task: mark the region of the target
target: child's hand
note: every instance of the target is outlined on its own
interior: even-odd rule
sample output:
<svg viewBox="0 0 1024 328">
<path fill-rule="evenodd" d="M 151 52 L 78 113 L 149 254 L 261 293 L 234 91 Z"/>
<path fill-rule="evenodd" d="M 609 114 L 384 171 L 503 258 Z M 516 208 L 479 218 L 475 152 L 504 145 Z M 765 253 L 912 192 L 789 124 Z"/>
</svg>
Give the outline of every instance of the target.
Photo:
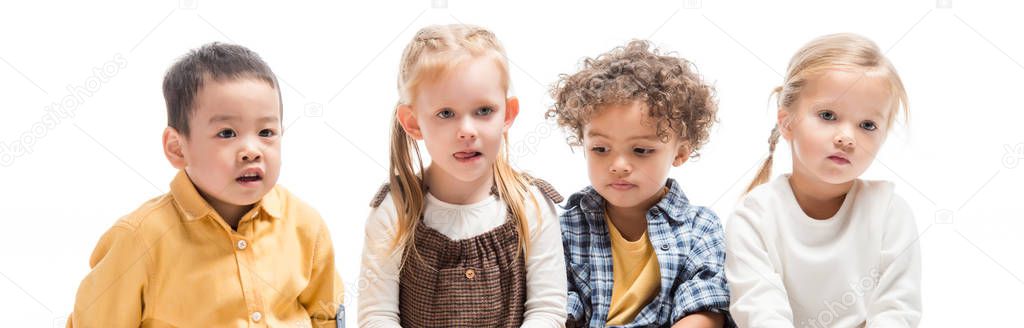
<svg viewBox="0 0 1024 328">
<path fill-rule="evenodd" d="M 674 328 L 699 327 L 714 328 L 723 327 L 725 321 L 723 314 L 707 311 L 703 311 L 684 316 L 671 327 Z"/>
</svg>

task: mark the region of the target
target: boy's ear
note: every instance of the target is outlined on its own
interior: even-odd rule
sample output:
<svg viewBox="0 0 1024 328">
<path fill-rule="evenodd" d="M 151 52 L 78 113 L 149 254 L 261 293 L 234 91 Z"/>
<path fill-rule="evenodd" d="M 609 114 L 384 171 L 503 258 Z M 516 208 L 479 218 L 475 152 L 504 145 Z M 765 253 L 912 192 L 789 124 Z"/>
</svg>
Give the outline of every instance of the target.
<svg viewBox="0 0 1024 328">
<path fill-rule="evenodd" d="M 790 124 L 792 120 L 789 111 L 782 108 L 779 108 L 777 116 L 777 126 L 782 137 L 787 141 L 791 141 L 792 135 L 792 130 Z"/>
<path fill-rule="evenodd" d="M 407 134 L 415 140 L 423 140 L 423 136 L 413 108 L 407 104 L 400 104 L 396 110 L 396 118 Z"/>
<path fill-rule="evenodd" d="M 162 137 L 164 154 L 173 167 L 179 169 L 184 169 L 187 165 L 187 163 L 182 150 L 182 144 L 184 137 L 177 130 L 172 127 L 166 127 Z"/>
<path fill-rule="evenodd" d="M 677 153 L 674 158 L 672 165 L 676 167 L 680 166 L 688 160 L 690 156 L 690 146 L 684 142 L 679 145 L 677 149 Z"/>
<path fill-rule="evenodd" d="M 507 132 L 512 125 L 519 113 L 519 102 L 517 97 L 509 97 L 506 101 L 505 117 L 504 122 L 503 132 Z"/>
</svg>

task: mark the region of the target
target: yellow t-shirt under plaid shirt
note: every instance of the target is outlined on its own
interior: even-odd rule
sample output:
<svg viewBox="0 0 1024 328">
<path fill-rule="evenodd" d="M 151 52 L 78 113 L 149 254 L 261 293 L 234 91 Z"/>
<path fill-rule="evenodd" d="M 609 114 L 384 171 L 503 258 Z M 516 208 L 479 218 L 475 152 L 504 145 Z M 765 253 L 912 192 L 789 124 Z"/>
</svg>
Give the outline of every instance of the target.
<svg viewBox="0 0 1024 328">
<path fill-rule="evenodd" d="M 102 236 L 90 258 L 91 271 L 82 282 L 77 293 L 74 311 L 66 326 L 83 327 L 336 327 L 336 322 L 344 320 L 343 284 L 336 271 L 330 234 L 318 213 L 279 185 L 275 187 L 240 220 L 237 231 L 231 229 L 199 194 L 187 175 L 181 170 L 174 179 L 169 193 L 151 200 L 118 221 Z"/>
<path fill-rule="evenodd" d="M 605 220 L 608 227 L 613 264 L 613 291 L 609 309 L 607 325 L 625 325 L 631 323 L 640 312 L 659 292 L 661 278 L 657 256 L 645 230 L 642 236 L 633 242 L 626 239 L 612 223 L 609 217 L 605 214 Z"/>
</svg>

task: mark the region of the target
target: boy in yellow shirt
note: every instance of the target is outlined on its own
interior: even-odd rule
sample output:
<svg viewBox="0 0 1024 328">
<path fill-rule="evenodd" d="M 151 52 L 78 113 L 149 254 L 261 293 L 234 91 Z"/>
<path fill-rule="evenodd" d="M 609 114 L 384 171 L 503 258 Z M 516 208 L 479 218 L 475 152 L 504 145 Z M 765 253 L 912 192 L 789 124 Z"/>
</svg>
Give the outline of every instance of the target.
<svg viewBox="0 0 1024 328">
<path fill-rule="evenodd" d="M 282 187 L 276 185 L 280 169 L 282 106 L 279 85 L 274 73 L 257 54 L 242 46 L 212 43 L 190 52 L 171 67 L 164 77 L 163 91 L 167 106 L 168 126 L 163 133 L 163 150 L 170 163 L 180 171 L 170 184 L 170 192 L 154 199 L 117 221 L 101 238 L 90 259 L 92 270 L 80 285 L 68 327 L 342 327 L 344 323 L 343 284 L 334 267 L 334 254 L 329 232 L 318 213 Z"/>
</svg>

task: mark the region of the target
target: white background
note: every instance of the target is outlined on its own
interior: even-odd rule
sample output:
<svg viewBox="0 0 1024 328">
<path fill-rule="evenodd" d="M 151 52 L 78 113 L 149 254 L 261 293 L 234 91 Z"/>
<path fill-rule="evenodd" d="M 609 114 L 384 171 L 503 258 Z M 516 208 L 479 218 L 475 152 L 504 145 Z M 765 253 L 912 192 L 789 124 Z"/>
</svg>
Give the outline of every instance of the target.
<svg viewBox="0 0 1024 328">
<path fill-rule="evenodd" d="M 347 287 L 348 325 L 354 328 L 359 264 L 368 201 L 385 177 L 390 114 L 397 97 L 395 77 L 401 50 L 419 27 L 440 23 L 469 23 L 491 28 L 508 49 L 515 94 L 521 99 L 522 112 L 511 132 L 515 164 L 570 194 L 588 184 L 582 154 L 569 152 L 562 133 L 542 116 L 551 103 L 547 90 L 559 74 L 574 72 L 582 57 L 600 54 L 633 38 L 649 38 L 664 49 L 690 59 L 718 89 L 720 116 L 701 158 L 672 171 L 694 203 L 712 207 L 724 220 L 767 152 L 766 140 L 775 115 L 768 102 L 769 91 L 780 82 L 790 55 L 813 37 L 834 32 L 855 32 L 874 39 L 896 65 L 910 94 L 910 123 L 894 131 L 865 178 L 892 180 L 915 211 L 923 254 L 924 327 L 978 326 L 1019 321 L 1024 280 L 1022 180 L 1024 169 L 1024 135 L 1019 127 L 1024 116 L 1019 99 L 1024 86 L 1024 23 L 1019 5 L 992 1 L 783 1 L 715 2 L 706 0 L 625 2 L 473 1 L 348 2 L 324 8 L 322 3 L 184 0 L 152 2 L 122 1 L 116 3 L 15 1 L 0 5 L 0 161 L 0 327 L 59 327 L 71 309 L 78 284 L 88 271 L 88 257 L 103 231 L 143 202 L 164 193 L 176 171 L 164 160 L 159 140 L 166 121 L 161 89 L 162 74 L 177 57 L 208 41 L 240 43 L 260 53 L 282 79 L 286 128 L 281 183 L 320 211 L 333 233 L 338 267 Z M 47 120 L 47 109 L 69 97 L 66 116 Z M 789 147 L 780 146 L 775 173 L 789 171 Z M 32 150 L 21 154 L 2 149 L 18 142 Z M 89 96 L 74 90 L 87 84 L 97 90 Z"/>
</svg>

